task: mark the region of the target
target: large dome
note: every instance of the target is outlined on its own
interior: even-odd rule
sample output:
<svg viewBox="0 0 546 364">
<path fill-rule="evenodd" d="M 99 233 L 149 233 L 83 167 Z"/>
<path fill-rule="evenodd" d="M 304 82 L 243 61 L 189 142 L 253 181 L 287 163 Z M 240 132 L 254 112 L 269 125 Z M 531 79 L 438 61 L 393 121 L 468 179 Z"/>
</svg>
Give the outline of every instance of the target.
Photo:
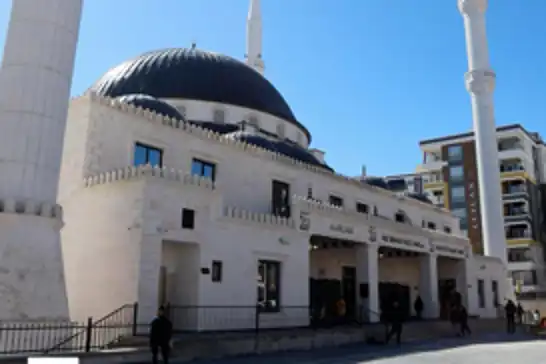
<svg viewBox="0 0 546 364">
<path fill-rule="evenodd" d="M 228 56 L 204 51 L 193 48 L 173 48 L 148 52 L 113 68 L 104 75 L 92 86 L 90 90 L 103 96 L 116 97 L 132 94 L 144 94 L 159 98 L 187 99 L 216 102 L 240 106 L 274 115 L 298 126 L 309 136 L 307 129 L 297 121 L 290 108 L 282 96 L 271 83 L 260 74 L 245 64 Z"/>
</svg>

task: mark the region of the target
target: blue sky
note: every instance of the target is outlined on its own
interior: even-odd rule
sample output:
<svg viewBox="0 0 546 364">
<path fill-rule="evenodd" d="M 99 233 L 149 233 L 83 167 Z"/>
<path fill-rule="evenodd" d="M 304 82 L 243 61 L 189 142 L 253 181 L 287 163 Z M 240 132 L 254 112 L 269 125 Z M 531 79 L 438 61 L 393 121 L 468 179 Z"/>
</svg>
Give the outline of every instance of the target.
<svg viewBox="0 0 546 364">
<path fill-rule="evenodd" d="M 467 67 L 462 19 L 453 0 L 261 0 L 264 23 L 264 56 L 267 76 L 283 94 L 298 118 L 314 134 L 313 146 L 327 151 L 326 160 L 342 174 L 359 175 L 361 166 L 366 164 L 369 174 L 379 175 L 412 172 L 422 158 L 418 145 L 418 140 L 470 130 L 471 126 L 471 109 L 462 77 Z M 249 0 L 86 0 L 73 85 L 73 95 L 80 94 L 107 70 L 126 59 L 149 50 L 166 47 L 187 47 L 195 40 L 198 47 L 242 58 L 245 51 L 245 22 Z M 488 15 L 488 33 L 492 67 L 497 72 L 496 115 L 498 125 L 519 122 L 529 129 L 546 134 L 546 99 L 544 89 L 546 82 L 546 21 L 546 2 L 542 0 L 491 0 Z M 0 1 L 0 44 L 3 48 L 11 1 Z"/>
</svg>

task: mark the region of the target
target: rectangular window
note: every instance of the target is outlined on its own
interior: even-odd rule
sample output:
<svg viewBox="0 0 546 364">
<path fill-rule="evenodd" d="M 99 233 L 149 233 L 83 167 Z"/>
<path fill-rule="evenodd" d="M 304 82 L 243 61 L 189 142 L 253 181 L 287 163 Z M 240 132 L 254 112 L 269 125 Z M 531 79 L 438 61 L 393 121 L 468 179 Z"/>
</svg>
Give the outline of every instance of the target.
<svg viewBox="0 0 546 364">
<path fill-rule="evenodd" d="M 451 187 L 451 201 L 455 203 L 458 202 L 465 202 L 466 198 L 465 190 L 464 186 L 453 186 L 455 187 Z"/>
<path fill-rule="evenodd" d="M 163 167 L 163 152 L 161 149 L 157 148 L 137 142 L 135 144 L 133 166 L 147 165 L 148 164 L 155 167 L 156 166 Z"/>
<path fill-rule="evenodd" d="M 479 303 L 479 308 L 485 308 L 485 295 L 484 284 L 484 280 L 480 279 L 477 282 L 478 297 Z"/>
<path fill-rule="evenodd" d="M 512 249 L 508 249 L 508 261 L 511 262 L 525 262 L 532 261 L 531 250 L 528 248 L 510 248 Z"/>
<path fill-rule="evenodd" d="M 307 198 L 310 200 L 314 199 L 313 198 L 313 191 L 312 186 L 309 186 L 307 190 Z"/>
<path fill-rule="evenodd" d="M 453 215 L 459 218 L 460 219 L 466 219 L 467 217 L 467 209 L 465 208 L 456 208 L 458 209 L 454 209 L 451 211 Z"/>
<path fill-rule="evenodd" d="M 222 280 L 222 262 L 220 261 L 213 261 L 212 264 L 211 278 L 212 282 L 221 282 Z"/>
<path fill-rule="evenodd" d="M 214 163 L 194 158 L 192 161 L 191 171 L 192 175 L 195 175 L 210 179 L 215 182 L 216 173 L 215 168 L 217 167 Z"/>
<path fill-rule="evenodd" d="M 449 175 L 450 181 L 462 181 L 464 178 L 464 171 L 463 166 L 453 166 L 449 168 Z"/>
<path fill-rule="evenodd" d="M 493 302 L 493 307 L 497 307 L 499 306 L 498 287 L 498 282 L 494 280 L 493 279 L 492 284 Z"/>
<path fill-rule="evenodd" d="M 436 230 L 436 224 L 432 222 L 428 222 L 427 224 L 427 228 L 430 230 Z"/>
<path fill-rule="evenodd" d="M 329 198 L 329 203 L 334 206 L 341 207 L 343 207 L 343 199 L 340 197 L 334 195 L 330 195 Z"/>
<path fill-rule="evenodd" d="M 182 211 L 182 222 L 181 224 L 183 229 L 194 229 L 195 221 L 195 211 L 191 209 L 183 208 Z"/>
<path fill-rule="evenodd" d="M 280 280 L 281 274 L 280 272 L 281 266 L 280 262 L 268 260 L 258 260 L 257 302 L 258 306 L 262 312 L 276 312 L 280 311 Z"/>
<path fill-rule="evenodd" d="M 462 161 L 463 157 L 463 153 L 462 146 L 460 145 L 453 145 L 448 147 L 448 161 L 456 162 L 458 161 Z"/>
<path fill-rule="evenodd" d="M 287 183 L 273 179 L 272 184 L 272 213 L 278 216 L 288 218 L 290 217 L 290 187 Z"/>
<path fill-rule="evenodd" d="M 356 210 L 358 213 L 367 214 L 369 213 L 369 207 L 368 205 L 363 203 L 357 202 L 356 205 Z"/>
<path fill-rule="evenodd" d="M 537 275 L 535 270 L 531 270 L 527 271 L 513 271 L 512 274 L 513 280 L 519 282 L 520 284 L 529 286 L 530 285 L 536 285 L 537 283 Z"/>
<path fill-rule="evenodd" d="M 444 232 L 447 234 L 451 234 L 452 231 L 450 227 L 448 226 L 444 226 Z"/>
</svg>

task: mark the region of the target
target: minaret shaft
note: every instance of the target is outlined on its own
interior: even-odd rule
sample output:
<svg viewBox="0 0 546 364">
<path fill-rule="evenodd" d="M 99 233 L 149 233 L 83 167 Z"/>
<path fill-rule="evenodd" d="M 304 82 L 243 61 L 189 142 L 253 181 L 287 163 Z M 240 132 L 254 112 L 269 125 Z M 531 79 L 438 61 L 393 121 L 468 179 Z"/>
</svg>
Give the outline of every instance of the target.
<svg viewBox="0 0 546 364">
<path fill-rule="evenodd" d="M 487 42 L 485 20 L 485 13 L 487 6 L 487 0 L 458 0 L 458 7 L 464 19 L 469 71 L 465 74 L 466 87 L 471 97 L 474 133 L 475 133 L 476 156 L 479 184 L 479 189 L 483 244 L 485 255 L 499 258 L 506 263 L 507 259 L 502 202 L 500 174 L 494 110 L 493 93 L 495 85 L 495 73 L 490 69 Z"/>
<path fill-rule="evenodd" d="M 251 67 L 262 74 L 264 73 L 265 67 L 262 56 L 262 26 L 261 7 L 260 0 L 251 0 L 247 22 L 247 27 L 246 62 Z"/>
</svg>

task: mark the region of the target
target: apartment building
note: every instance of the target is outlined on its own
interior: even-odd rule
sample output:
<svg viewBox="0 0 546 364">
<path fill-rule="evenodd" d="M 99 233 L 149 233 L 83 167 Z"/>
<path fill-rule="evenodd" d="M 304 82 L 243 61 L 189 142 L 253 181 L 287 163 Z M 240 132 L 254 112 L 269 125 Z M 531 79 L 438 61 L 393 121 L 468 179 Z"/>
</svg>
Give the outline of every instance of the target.
<svg viewBox="0 0 546 364">
<path fill-rule="evenodd" d="M 544 215 L 546 204 L 546 179 L 545 175 L 546 147 L 538 133 L 529 132 L 520 124 L 497 127 L 497 132 L 499 155 L 499 172 L 501 176 L 505 231 L 508 250 L 509 269 L 522 297 L 546 296 L 545 258 L 543 245 L 546 241 L 546 226 Z M 475 253 L 483 254 L 481 217 L 480 213 L 479 190 L 474 134 L 470 132 L 420 141 L 420 148 L 423 153 L 423 161 L 415 172 L 422 175 L 423 191 L 433 203 L 444 206 L 460 218 L 462 229 L 466 230 Z"/>
</svg>

